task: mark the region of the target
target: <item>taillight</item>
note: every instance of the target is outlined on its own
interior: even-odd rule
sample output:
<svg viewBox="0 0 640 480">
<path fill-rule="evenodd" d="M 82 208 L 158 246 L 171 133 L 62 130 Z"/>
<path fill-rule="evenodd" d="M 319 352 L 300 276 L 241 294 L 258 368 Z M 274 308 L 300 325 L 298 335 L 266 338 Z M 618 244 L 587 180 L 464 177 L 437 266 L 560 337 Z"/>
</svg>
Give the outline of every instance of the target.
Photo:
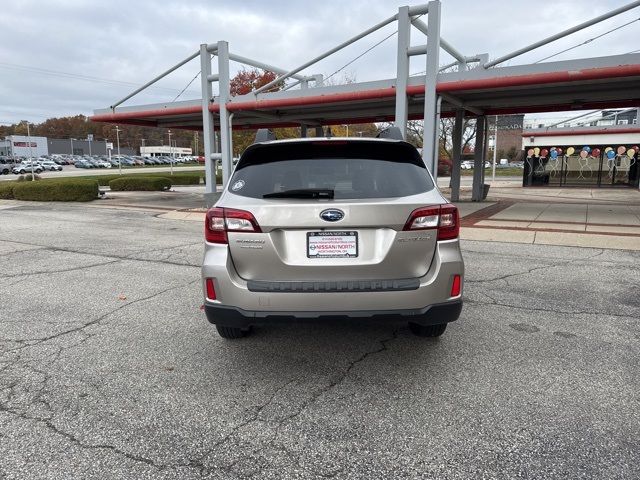
<svg viewBox="0 0 640 480">
<path fill-rule="evenodd" d="M 251 232 L 255 233 L 262 232 L 254 216 L 249 212 L 240 210 L 216 207 L 207 211 L 205 222 L 205 237 L 207 242 L 211 243 L 228 244 L 227 232 Z"/>
<path fill-rule="evenodd" d="M 458 238 L 459 233 L 459 216 L 457 207 L 450 204 L 445 205 L 424 207 L 414 210 L 410 215 L 403 229 L 404 231 L 417 230 L 437 229 L 438 233 L 437 240 L 446 240 Z"/>
</svg>

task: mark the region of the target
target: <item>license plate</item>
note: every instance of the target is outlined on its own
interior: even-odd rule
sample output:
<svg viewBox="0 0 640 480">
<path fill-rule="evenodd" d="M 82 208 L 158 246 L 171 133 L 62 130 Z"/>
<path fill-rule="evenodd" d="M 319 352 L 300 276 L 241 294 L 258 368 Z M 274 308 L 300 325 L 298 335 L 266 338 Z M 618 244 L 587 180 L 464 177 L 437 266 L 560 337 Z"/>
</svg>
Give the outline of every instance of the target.
<svg viewBox="0 0 640 480">
<path fill-rule="evenodd" d="M 353 231 L 333 231 L 329 232 L 307 232 L 307 258 L 352 258 L 358 256 L 358 239 L 357 232 Z"/>
</svg>

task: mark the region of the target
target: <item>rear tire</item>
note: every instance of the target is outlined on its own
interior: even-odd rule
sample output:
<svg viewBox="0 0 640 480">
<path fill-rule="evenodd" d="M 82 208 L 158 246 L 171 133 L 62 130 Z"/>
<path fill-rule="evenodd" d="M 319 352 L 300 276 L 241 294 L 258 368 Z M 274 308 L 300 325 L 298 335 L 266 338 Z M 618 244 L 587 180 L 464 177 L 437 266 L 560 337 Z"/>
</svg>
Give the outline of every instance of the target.
<svg viewBox="0 0 640 480">
<path fill-rule="evenodd" d="M 441 336 L 445 331 L 447 327 L 447 324 L 425 325 L 421 325 L 414 323 L 409 323 L 409 328 L 412 333 L 417 336 L 422 337 L 427 337 L 432 338 Z"/>
<path fill-rule="evenodd" d="M 226 339 L 237 339 L 247 336 L 250 330 L 244 330 L 240 328 L 223 326 L 221 325 L 216 325 L 216 328 L 220 336 Z"/>
</svg>

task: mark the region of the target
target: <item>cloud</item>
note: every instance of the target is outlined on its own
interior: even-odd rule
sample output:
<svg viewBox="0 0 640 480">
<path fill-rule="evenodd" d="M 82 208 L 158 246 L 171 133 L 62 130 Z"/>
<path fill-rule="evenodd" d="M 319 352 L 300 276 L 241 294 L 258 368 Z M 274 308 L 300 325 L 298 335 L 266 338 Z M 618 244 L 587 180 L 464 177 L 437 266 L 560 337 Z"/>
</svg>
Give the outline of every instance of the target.
<svg viewBox="0 0 640 480">
<path fill-rule="evenodd" d="M 91 113 L 93 109 L 106 107 L 197 49 L 199 44 L 227 40 L 233 52 L 286 68 L 297 66 L 396 12 L 400 4 L 382 0 L 340 2 L 335 0 L 321 2 L 275 1 L 156 1 L 148 0 L 99 2 L 72 0 L 42 1 L 5 2 L 0 20 L 3 41 L 0 45 L 0 122 L 24 120 L 39 122 L 48 117 Z M 622 2 L 587 0 L 560 0 L 552 2 L 444 0 L 442 6 L 442 35 L 465 54 L 489 52 L 495 58 L 619 6 Z M 395 73 L 395 42 L 393 37 L 345 69 L 361 81 L 393 77 Z M 637 23 L 553 59 L 555 60 L 625 53 L 637 48 Z M 512 64 L 531 62 L 574 45 L 638 17 L 638 8 L 511 61 Z M 195 60 L 134 99 L 132 103 L 154 103 L 172 100 L 199 71 L 199 61 Z M 383 29 L 310 68 L 306 72 L 330 74 L 395 30 L 394 24 Z M 412 58 L 412 72 L 424 71 L 424 57 Z M 199 81 L 195 81 L 182 98 L 193 98 L 199 94 Z M 425 38 L 419 31 L 412 30 L 412 44 L 425 43 Z M 451 58 L 442 51 L 440 63 L 447 63 Z M 233 64 L 232 73 L 240 67 Z"/>
</svg>

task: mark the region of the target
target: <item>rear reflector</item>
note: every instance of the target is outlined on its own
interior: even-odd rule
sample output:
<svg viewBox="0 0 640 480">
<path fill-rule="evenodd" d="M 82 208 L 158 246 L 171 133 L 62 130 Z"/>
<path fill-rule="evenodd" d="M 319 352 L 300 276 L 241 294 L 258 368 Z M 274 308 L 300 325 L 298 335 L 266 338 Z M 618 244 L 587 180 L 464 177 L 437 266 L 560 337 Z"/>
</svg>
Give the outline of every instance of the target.
<svg viewBox="0 0 640 480">
<path fill-rule="evenodd" d="M 216 294 L 214 286 L 213 279 L 211 278 L 207 278 L 205 284 L 206 282 L 206 285 L 207 299 L 212 300 L 216 300 Z"/>
<path fill-rule="evenodd" d="M 460 295 L 461 291 L 461 276 L 459 275 L 454 275 L 451 291 L 450 297 L 456 297 Z"/>
</svg>

